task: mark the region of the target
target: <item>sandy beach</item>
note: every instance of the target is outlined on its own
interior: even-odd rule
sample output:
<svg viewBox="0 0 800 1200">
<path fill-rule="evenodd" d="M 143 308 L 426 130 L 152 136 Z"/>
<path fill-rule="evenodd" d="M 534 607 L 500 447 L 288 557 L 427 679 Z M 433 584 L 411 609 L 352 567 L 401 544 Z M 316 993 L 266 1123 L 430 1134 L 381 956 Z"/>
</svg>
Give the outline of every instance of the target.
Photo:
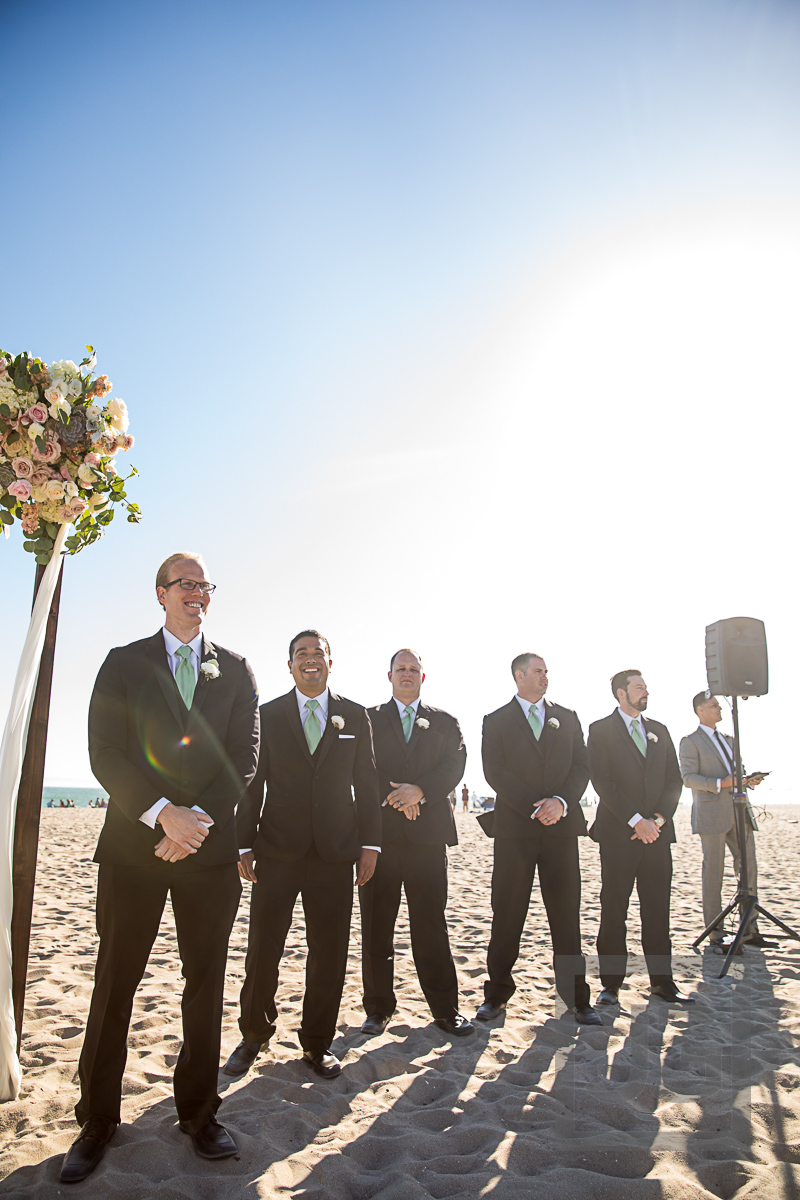
<svg viewBox="0 0 800 1200">
<path fill-rule="evenodd" d="M 557 1011 L 544 911 L 535 893 L 517 975 L 518 990 L 503 1021 L 477 1028 L 475 1037 L 450 1041 L 432 1024 L 415 979 L 402 909 L 398 941 L 399 1009 L 383 1036 L 370 1040 L 360 1034 L 360 935 L 356 905 L 348 976 L 334 1051 L 343 1059 L 344 1074 L 333 1082 L 318 1081 L 300 1060 L 297 1038 L 304 958 L 302 916 L 298 914 L 284 958 L 278 1035 L 255 1071 L 237 1083 L 220 1076 L 223 1102 L 219 1115 L 241 1148 L 239 1158 L 211 1165 L 196 1157 L 187 1138 L 178 1131 L 170 1077 L 180 1045 L 180 979 L 174 930 L 169 909 L 133 1009 L 121 1127 L 96 1173 L 73 1190 L 57 1183 L 61 1157 L 75 1137 L 76 1070 L 91 991 L 96 941 L 93 916 L 96 869 L 90 858 L 104 813 L 88 810 L 44 811 L 22 1055 L 24 1086 L 19 1100 L 1 1105 L 0 1194 L 47 1198 L 67 1193 L 132 1200 L 231 1200 L 235 1198 L 302 1197 L 306 1200 L 416 1200 L 419 1196 L 613 1200 L 775 1199 L 800 1195 L 800 943 L 784 942 L 774 951 L 747 950 L 721 982 L 719 955 L 690 950 L 700 927 L 700 844 L 689 831 L 689 809 L 680 808 L 672 910 L 675 977 L 697 992 L 699 1001 L 685 1010 L 649 1001 L 642 958 L 633 955 L 620 1013 L 604 1011 L 602 1028 L 580 1028 Z M 490 914 L 491 845 L 470 815 L 457 814 L 461 845 L 451 852 L 449 920 L 466 1016 L 481 1002 Z M 797 927 L 796 882 L 800 874 L 800 808 L 776 807 L 757 838 L 762 902 L 778 916 Z M 584 941 L 593 993 L 597 990 L 594 942 L 599 916 L 599 860 L 596 846 L 582 838 Z M 243 973 L 248 904 L 246 889 L 231 940 L 222 1054 L 237 1043 L 237 996 Z"/>
</svg>

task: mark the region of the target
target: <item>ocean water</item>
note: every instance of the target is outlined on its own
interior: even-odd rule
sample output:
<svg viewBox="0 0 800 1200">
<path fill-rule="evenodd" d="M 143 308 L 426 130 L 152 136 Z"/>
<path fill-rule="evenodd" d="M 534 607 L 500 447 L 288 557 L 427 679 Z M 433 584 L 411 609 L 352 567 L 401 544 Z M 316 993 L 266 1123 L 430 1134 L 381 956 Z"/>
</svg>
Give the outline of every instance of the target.
<svg viewBox="0 0 800 1200">
<path fill-rule="evenodd" d="M 58 808 L 60 799 L 71 799 L 76 807 L 88 807 L 90 799 L 95 801 L 99 798 L 108 799 L 108 794 L 99 784 L 92 787 L 44 787 L 43 793 L 42 807 L 47 808 L 50 799 L 54 800 L 54 807 Z"/>
</svg>

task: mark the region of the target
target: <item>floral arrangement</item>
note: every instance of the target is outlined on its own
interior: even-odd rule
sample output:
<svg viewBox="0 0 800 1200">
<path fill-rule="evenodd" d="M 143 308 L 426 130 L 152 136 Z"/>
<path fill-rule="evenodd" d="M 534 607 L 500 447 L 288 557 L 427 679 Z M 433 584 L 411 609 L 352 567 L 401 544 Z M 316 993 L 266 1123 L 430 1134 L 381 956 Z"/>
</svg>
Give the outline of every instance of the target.
<svg viewBox="0 0 800 1200">
<path fill-rule="evenodd" d="M 105 374 L 92 379 L 97 357 L 91 345 L 86 347 L 90 355 L 77 365 L 69 360 L 47 364 L 23 351 L 15 358 L 0 349 L 0 522 L 7 537 L 14 520 L 21 521 L 25 550 L 35 554 L 37 563 L 46 564 L 50 560 L 59 525 L 74 524 L 74 533 L 66 539 L 65 549 L 73 554 L 101 537 L 114 515 L 114 505 L 121 503 L 127 509 L 129 522 L 140 522 L 140 508 L 126 499 L 125 482 L 137 473 L 134 467 L 124 480 L 117 472 L 114 456 L 133 447 L 126 404 L 120 398 L 105 400 L 112 387 Z"/>
</svg>

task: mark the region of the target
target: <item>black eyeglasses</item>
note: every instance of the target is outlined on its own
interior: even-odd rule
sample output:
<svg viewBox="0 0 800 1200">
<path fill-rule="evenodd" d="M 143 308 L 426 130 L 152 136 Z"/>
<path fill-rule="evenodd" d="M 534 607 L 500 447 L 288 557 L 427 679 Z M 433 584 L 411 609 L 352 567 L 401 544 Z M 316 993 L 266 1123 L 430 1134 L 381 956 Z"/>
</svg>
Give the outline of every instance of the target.
<svg viewBox="0 0 800 1200">
<path fill-rule="evenodd" d="M 184 591 L 191 592 L 198 589 L 203 595 L 211 595 L 216 589 L 216 585 L 206 582 L 200 582 L 190 579 L 183 578 L 174 580 L 165 585 L 165 590 L 177 583 Z"/>
</svg>

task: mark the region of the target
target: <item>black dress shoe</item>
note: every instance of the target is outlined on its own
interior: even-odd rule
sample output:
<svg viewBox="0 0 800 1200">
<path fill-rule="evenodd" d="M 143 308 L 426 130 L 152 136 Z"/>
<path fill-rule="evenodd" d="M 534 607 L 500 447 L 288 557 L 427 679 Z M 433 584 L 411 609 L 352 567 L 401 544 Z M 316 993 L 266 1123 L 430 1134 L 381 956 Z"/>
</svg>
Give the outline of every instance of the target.
<svg viewBox="0 0 800 1200">
<path fill-rule="evenodd" d="M 669 1003 L 694 1003 L 697 997 L 682 992 L 674 982 L 668 983 L 652 984 L 650 994 Z"/>
<path fill-rule="evenodd" d="M 445 1018 L 434 1018 L 434 1024 L 448 1034 L 455 1037 L 463 1037 L 474 1033 L 474 1027 L 471 1022 L 460 1014 L 456 1013 L 453 1017 Z"/>
<path fill-rule="evenodd" d="M 323 1050 L 312 1056 L 309 1052 L 303 1052 L 303 1060 L 310 1065 L 316 1074 L 323 1078 L 329 1079 L 337 1077 L 342 1071 L 341 1062 L 328 1050 Z"/>
<path fill-rule="evenodd" d="M 223 1073 L 232 1077 L 238 1077 L 244 1075 L 250 1068 L 260 1052 L 267 1042 L 260 1042 L 243 1039 L 232 1053 L 222 1068 Z"/>
<path fill-rule="evenodd" d="M 179 1128 L 191 1138 L 195 1151 L 200 1157 L 211 1160 L 229 1157 L 239 1153 L 236 1144 L 227 1131 L 215 1118 L 211 1117 L 199 1130 L 194 1131 L 182 1122 Z"/>
<path fill-rule="evenodd" d="M 773 941 L 763 937 L 759 932 L 745 936 L 742 940 L 742 944 L 749 945 L 758 948 L 777 948 L 779 944 L 777 941 Z"/>
<path fill-rule="evenodd" d="M 599 1026 L 603 1024 L 600 1016 L 590 1004 L 580 1008 L 576 1006 L 573 1010 L 575 1017 L 577 1023 L 581 1025 Z"/>
<path fill-rule="evenodd" d="M 618 991 L 613 988 L 608 987 L 604 987 L 597 997 L 596 1004 L 603 1006 L 615 1005 L 619 1003 Z"/>
<path fill-rule="evenodd" d="M 61 1183 L 74 1183 L 82 1181 L 92 1173 L 103 1157 L 106 1146 L 116 1132 L 117 1124 L 109 1119 L 98 1117 L 90 1117 L 83 1126 L 79 1135 L 64 1158 L 59 1177 Z"/>
<path fill-rule="evenodd" d="M 476 1015 L 476 1019 L 486 1022 L 493 1020 L 499 1016 L 506 1008 L 506 1002 L 502 1001 L 494 1001 L 487 999 L 481 1005 L 478 1009 Z"/>
<path fill-rule="evenodd" d="M 361 1027 L 361 1032 L 368 1035 L 373 1036 L 379 1035 L 383 1033 L 391 1019 L 393 1014 L 387 1015 L 373 1014 L 367 1016 Z"/>
</svg>

